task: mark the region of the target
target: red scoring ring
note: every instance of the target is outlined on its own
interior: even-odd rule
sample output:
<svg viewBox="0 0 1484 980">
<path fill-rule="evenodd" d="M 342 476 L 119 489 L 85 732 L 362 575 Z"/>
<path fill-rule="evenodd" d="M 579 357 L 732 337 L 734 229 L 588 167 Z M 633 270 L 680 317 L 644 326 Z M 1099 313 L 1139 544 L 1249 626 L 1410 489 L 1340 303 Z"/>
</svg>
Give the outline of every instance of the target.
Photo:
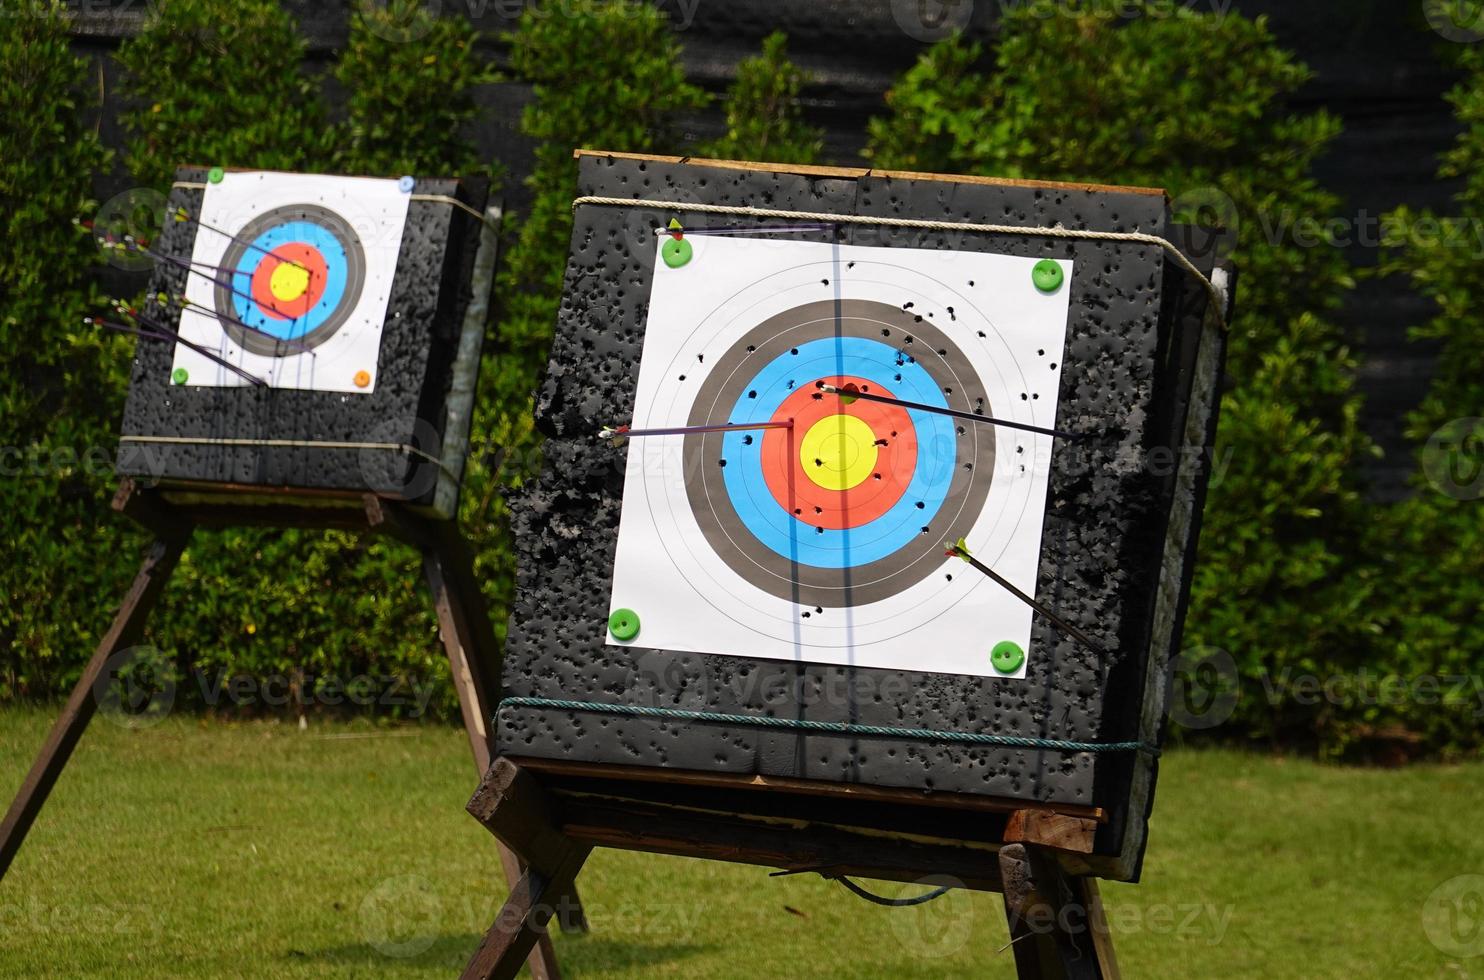
<svg viewBox="0 0 1484 980">
<path fill-rule="evenodd" d="M 304 316 L 320 301 L 327 284 L 327 264 L 319 250 L 311 245 L 296 242 L 278 246 L 261 258 L 252 276 L 250 293 L 265 316 L 282 320 L 297 319 Z M 270 279 L 279 266 L 286 262 L 303 266 L 308 272 L 309 278 L 307 290 L 298 299 L 282 300 L 273 295 Z"/>
<path fill-rule="evenodd" d="M 842 387 L 852 383 L 865 392 L 887 394 L 883 387 L 855 376 L 834 376 L 803 384 L 783 401 L 773 416 L 773 421 L 794 420 L 792 429 L 766 429 L 761 446 L 761 466 L 768 488 L 780 506 L 800 520 L 812 526 L 836 530 L 862 526 L 883 516 L 901 499 L 913 478 L 917 463 L 917 437 L 906 409 L 873 401 L 856 400 L 847 404 L 839 396 L 818 391 L 817 381 Z M 843 491 L 827 490 L 811 480 L 798 454 L 803 436 L 816 422 L 837 414 L 852 415 L 864 421 L 885 445 L 877 445 L 878 457 L 872 476 L 856 486 Z"/>
</svg>

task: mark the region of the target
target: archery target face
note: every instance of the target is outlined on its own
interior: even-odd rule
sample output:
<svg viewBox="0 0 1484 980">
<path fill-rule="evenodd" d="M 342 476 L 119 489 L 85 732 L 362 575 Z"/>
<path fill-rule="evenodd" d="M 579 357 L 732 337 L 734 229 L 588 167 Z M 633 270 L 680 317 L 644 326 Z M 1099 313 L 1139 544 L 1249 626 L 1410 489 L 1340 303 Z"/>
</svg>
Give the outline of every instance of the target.
<svg viewBox="0 0 1484 980">
<path fill-rule="evenodd" d="M 1047 294 L 1031 280 L 1036 259 L 980 253 L 835 245 L 692 234 L 690 260 L 672 267 L 657 254 L 632 429 L 791 422 L 785 427 L 630 438 L 610 609 L 637 613 L 640 633 L 625 643 L 609 632 L 609 644 L 820 663 L 997 677 L 1023 677 L 1030 655 L 1032 609 L 944 547 L 962 537 L 974 556 L 1034 596 L 1053 437 L 864 399 L 850 401 L 819 391 L 822 382 L 898 400 L 1054 428 L 1073 265 L 1062 260 L 1063 284 Z M 990 651 L 1006 640 L 1027 654 L 1011 667 L 995 668 Z"/>
<path fill-rule="evenodd" d="M 197 224 L 178 336 L 276 387 L 366 394 L 375 390 L 381 337 L 411 196 L 399 189 L 398 181 L 264 172 L 228 172 L 219 183 L 208 184 L 199 213 L 184 216 Z M 178 384 L 226 388 L 252 382 L 182 342 L 175 349 L 171 378 Z"/>
</svg>

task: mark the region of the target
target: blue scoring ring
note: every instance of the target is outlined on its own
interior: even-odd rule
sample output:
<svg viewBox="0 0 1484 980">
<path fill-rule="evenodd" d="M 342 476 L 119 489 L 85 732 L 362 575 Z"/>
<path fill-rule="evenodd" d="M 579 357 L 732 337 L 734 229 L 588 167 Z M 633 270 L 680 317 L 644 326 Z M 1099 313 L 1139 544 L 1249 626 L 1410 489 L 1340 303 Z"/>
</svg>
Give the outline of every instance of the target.
<svg viewBox="0 0 1484 980">
<path fill-rule="evenodd" d="M 237 318 L 255 329 L 282 339 L 297 340 L 322 325 L 339 306 L 346 293 L 348 258 L 344 247 L 328 229 L 307 221 L 292 221 L 273 227 L 253 240 L 233 275 L 233 302 Z M 285 319 L 267 314 L 251 296 L 252 279 L 260 265 L 275 248 L 300 243 L 313 247 L 325 261 L 326 279 L 323 293 L 317 303 L 302 316 L 294 319 Z"/>
<path fill-rule="evenodd" d="M 917 468 L 905 493 L 883 516 L 855 528 L 820 529 L 781 508 L 765 482 L 761 461 L 762 441 L 755 433 L 727 433 L 723 438 L 723 456 L 728 462 L 723 475 L 727 492 L 741 523 L 778 556 L 820 568 L 847 568 L 885 558 L 914 541 L 944 504 L 954 476 L 956 444 L 953 422 L 945 416 L 914 410 L 907 410 L 917 433 Z M 948 407 L 936 381 L 911 357 L 886 344 L 866 338 L 848 336 L 810 341 L 766 364 L 745 386 L 727 420 L 735 424 L 770 421 L 783 401 L 798 388 L 828 377 L 847 375 L 868 379 L 893 396 L 937 407 Z"/>
</svg>

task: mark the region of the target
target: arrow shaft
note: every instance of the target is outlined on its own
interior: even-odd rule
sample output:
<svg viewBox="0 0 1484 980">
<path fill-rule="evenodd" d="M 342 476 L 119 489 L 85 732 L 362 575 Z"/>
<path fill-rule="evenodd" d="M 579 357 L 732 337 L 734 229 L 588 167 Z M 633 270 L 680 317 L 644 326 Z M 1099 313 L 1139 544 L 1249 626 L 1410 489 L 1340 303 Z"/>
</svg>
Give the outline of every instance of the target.
<svg viewBox="0 0 1484 980">
<path fill-rule="evenodd" d="M 280 263 L 309 272 L 308 268 L 297 262 L 278 256 L 254 243 L 206 223 L 197 218 L 192 217 L 182 208 L 177 211 L 181 220 L 194 224 L 201 228 L 212 232 L 239 244 L 248 249 L 259 253 Z"/>
<path fill-rule="evenodd" d="M 937 414 L 973 422 L 991 424 L 1014 429 L 1069 439 L 1081 438 L 1080 434 L 966 412 L 864 392 L 845 390 L 833 385 L 821 385 L 824 391 L 846 398 L 856 398 L 903 408 Z"/>
<path fill-rule="evenodd" d="M 641 429 L 622 429 L 613 431 L 615 437 L 630 437 L 698 434 L 716 432 L 727 432 L 783 428 L 790 429 L 794 427 L 792 419 L 783 421 L 773 422 L 730 424 L 722 424 L 667 428 Z"/>
<path fill-rule="evenodd" d="M 961 551 L 957 553 L 973 567 L 985 575 L 1043 616 L 1055 626 L 1099 654 L 1106 654 L 1106 649 L 1083 632 L 1063 619 L 1044 604 L 1022 591 L 1007 579 L 979 560 Z"/>
<path fill-rule="evenodd" d="M 267 382 L 245 371 L 222 358 L 212 351 L 179 337 L 176 333 L 167 330 L 136 314 L 136 319 L 151 329 L 141 329 L 101 319 L 92 319 L 93 323 L 111 330 L 135 335 L 147 339 L 179 343 L 184 345 L 212 361 L 239 375 L 254 385 L 266 386 Z"/>
</svg>

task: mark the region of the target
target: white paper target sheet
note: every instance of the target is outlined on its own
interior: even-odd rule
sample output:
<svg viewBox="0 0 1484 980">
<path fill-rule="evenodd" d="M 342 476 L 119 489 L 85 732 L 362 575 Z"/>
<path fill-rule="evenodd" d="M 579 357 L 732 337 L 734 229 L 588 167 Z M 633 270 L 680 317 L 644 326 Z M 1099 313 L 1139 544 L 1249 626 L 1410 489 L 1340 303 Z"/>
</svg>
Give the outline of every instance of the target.
<svg viewBox="0 0 1484 980">
<path fill-rule="evenodd" d="M 962 540 L 972 556 L 1035 596 L 1053 436 L 957 417 L 954 412 L 1054 429 L 1073 264 L 1025 258 L 974 252 L 852 246 L 694 234 L 660 238 L 631 428 L 683 428 L 687 432 L 630 438 L 610 609 L 616 616 L 608 642 L 647 648 L 1002 678 L 1024 678 L 1031 649 L 1032 609 L 944 547 Z"/>
<path fill-rule="evenodd" d="M 381 340 L 411 197 L 394 180 L 264 172 L 228 172 L 207 186 L 199 213 L 178 216 L 197 224 L 179 326 L 171 376 L 172 384 L 231 388 L 261 382 L 273 387 L 366 394 L 375 391 Z"/>
</svg>

